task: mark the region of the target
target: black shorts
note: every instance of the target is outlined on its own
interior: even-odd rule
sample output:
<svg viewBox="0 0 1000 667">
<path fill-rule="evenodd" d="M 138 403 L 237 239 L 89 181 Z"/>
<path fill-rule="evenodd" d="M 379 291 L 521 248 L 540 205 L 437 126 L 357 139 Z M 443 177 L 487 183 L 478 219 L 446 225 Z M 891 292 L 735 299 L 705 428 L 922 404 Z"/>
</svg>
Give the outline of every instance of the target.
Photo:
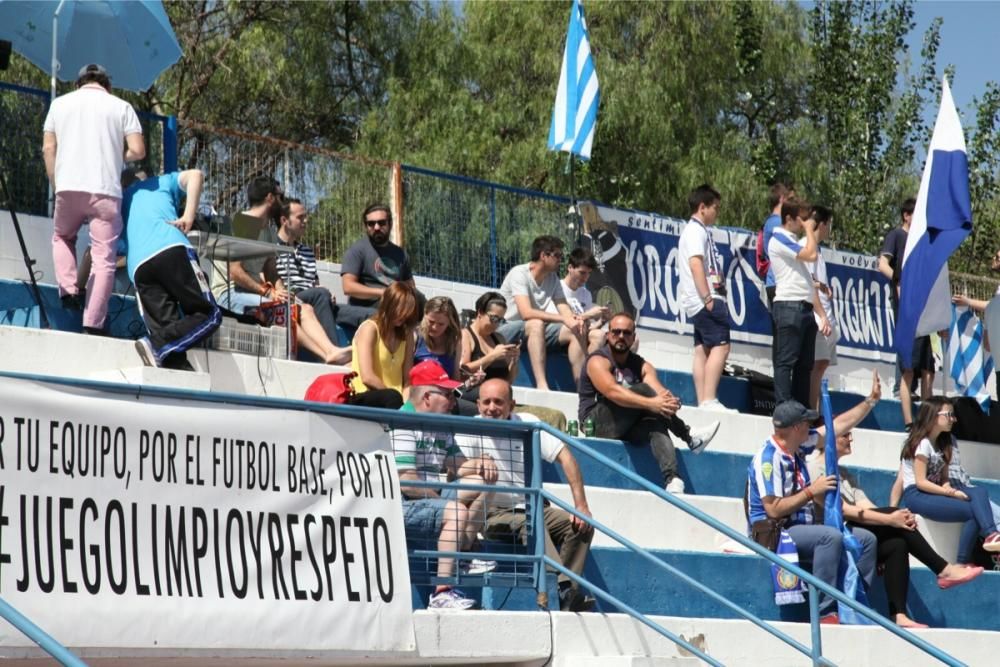
<svg viewBox="0 0 1000 667">
<path fill-rule="evenodd" d="M 930 336 L 922 336 L 915 339 L 913 345 L 910 363 L 906 364 L 900 359 L 900 364 L 903 370 L 912 370 L 915 372 L 928 371 L 935 372 L 934 357 L 930 340 Z"/>
<path fill-rule="evenodd" d="M 703 346 L 708 350 L 716 346 L 730 344 L 730 328 L 728 308 L 725 301 L 716 299 L 712 309 L 703 308 L 691 318 L 694 328 L 694 340 L 695 346 Z"/>
</svg>

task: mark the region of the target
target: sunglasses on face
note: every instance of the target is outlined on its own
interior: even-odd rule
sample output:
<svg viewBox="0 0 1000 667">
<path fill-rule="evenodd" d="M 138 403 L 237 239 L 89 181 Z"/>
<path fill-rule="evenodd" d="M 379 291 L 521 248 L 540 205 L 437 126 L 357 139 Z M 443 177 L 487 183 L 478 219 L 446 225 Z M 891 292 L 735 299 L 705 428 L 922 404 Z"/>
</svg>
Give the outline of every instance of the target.
<svg viewBox="0 0 1000 667">
<path fill-rule="evenodd" d="M 381 219 L 371 220 L 367 219 L 363 222 L 367 227 L 372 228 L 376 226 L 381 226 L 386 227 L 391 224 L 391 219 Z"/>
<path fill-rule="evenodd" d="M 955 415 L 954 411 L 940 411 L 936 413 L 939 416 L 943 416 L 949 419 L 955 419 Z"/>
<path fill-rule="evenodd" d="M 495 325 L 504 321 L 504 317 L 500 315 L 490 314 L 486 314 L 487 319 L 488 317 L 489 322 Z"/>
<path fill-rule="evenodd" d="M 444 397 L 448 399 L 452 399 L 456 397 L 455 391 L 448 391 L 440 390 L 442 391 L 434 390 L 429 390 L 424 393 L 428 395 L 435 394 Z"/>
<path fill-rule="evenodd" d="M 608 332 L 613 335 L 624 337 L 634 336 L 635 332 L 633 329 L 611 328 Z"/>
</svg>

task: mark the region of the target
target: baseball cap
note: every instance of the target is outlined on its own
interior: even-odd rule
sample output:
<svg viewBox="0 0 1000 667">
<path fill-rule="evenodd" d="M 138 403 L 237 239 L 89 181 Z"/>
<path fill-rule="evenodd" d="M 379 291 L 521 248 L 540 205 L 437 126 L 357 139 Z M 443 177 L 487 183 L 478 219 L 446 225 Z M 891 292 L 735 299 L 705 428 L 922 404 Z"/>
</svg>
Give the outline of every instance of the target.
<svg viewBox="0 0 1000 667">
<path fill-rule="evenodd" d="M 449 389 L 455 389 L 463 383 L 451 379 L 443 367 L 436 361 L 428 359 L 414 365 L 410 371 L 410 384 L 413 386 L 431 385 Z"/>
<path fill-rule="evenodd" d="M 99 74 L 107 76 L 107 71 L 102 65 L 93 63 L 83 66 L 79 71 L 78 78 L 81 78 L 88 74 Z"/>
<path fill-rule="evenodd" d="M 780 428 L 788 428 L 804 421 L 811 422 L 816 420 L 819 416 L 819 412 L 807 409 L 804 405 L 794 400 L 787 400 L 776 406 L 772 416 L 772 421 L 774 426 Z"/>
</svg>

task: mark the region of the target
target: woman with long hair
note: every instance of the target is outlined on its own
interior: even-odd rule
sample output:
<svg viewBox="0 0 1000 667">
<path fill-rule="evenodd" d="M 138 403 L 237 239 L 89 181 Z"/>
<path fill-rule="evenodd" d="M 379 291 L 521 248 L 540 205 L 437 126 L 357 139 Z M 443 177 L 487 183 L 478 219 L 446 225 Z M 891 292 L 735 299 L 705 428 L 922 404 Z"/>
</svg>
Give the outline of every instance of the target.
<svg viewBox="0 0 1000 667">
<path fill-rule="evenodd" d="M 413 360 L 414 341 L 412 333 L 420 321 L 420 316 L 416 291 L 406 283 L 398 281 L 393 283 L 384 291 L 375 314 L 359 326 L 352 343 L 352 369 L 357 375 L 352 381 L 354 395 L 347 401 L 351 404 L 396 409 L 400 408 L 408 391 L 409 373 Z"/>
<path fill-rule="evenodd" d="M 462 375 L 466 376 L 463 383 L 457 388 L 458 396 L 451 413 L 469 416 L 477 415 L 478 411 L 474 395 L 471 401 L 465 397 L 466 392 L 476 387 L 484 380 L 485 376 L 482 372 L 464 372 L 459 363 L 461 350 L 462 332 L 457 310 L 450 297 L 438 296 L 427 300 L 424 309 L 424 316 L 416 335 L 414 358 L 414 363 L 430 360 L 437 361 L 453 381 L 462 381 Z"/>
<path fill-rule="evenodd" d="M 981 487 L 974 487 L 949 481 L 949 469 L 957 444 L 951 431 L 956 419 L 953 405 L 946 397 L 933 396 L 922 403 L 903 447 L 901 456 L 902 462 L 903 501 L 910 510 L 932 520 L 944 522 L 969 522 L 963 529 L 959 545 L 958 562 L 970 563 L 977 535 L 984 537 L 983 549 L 990 552 L 1000 552 L 1000 537 L 993 516 L 987 491 Z"/>
<path fill-rule="evenodd" d="M 984 572 L 982 567 L 951 564 L 934 551 L 920 532 L 916 531 L 916 519 L 910 510 L 896 507 L 877 507 L 856 484 L 853 478 L 843 467 L 839 467 L 843 516 L 852 524 L 862 526 L 874 534 L 877 540 L 877 563 L 884 567 L 884 583 L 889 605 L 889 617 L 899 626 L 913 629 L 928 627 L 909 618 L 906 613 L 910 570 L 909 556 L 914 556 L 936 574 L 939 588 L 947 589 L 972 580 Z M 817 454 L 807 462 L 811 480 L 837 471 L 825 471 L 824 441 L 822 437 L 817 444 Z M 848 430 L 836 435 L 836 448 L 838 461 L 852 452 L 853 434 Z M 871 398 L 877 402 L 881 393 L 880 385 L 875 384 Z"/>
<path fill-rule="evenodd" d="M 462 332 L 461 357 L 461 367 L 467 374 L 482 372 L 484 380 L 500 378 L 512 384 L 517 375 L 520 350 L 520 341 L 507 342 L 496 330 L 503 321 L 507 310 L 506 300 L 499 292 L 489 291 L 479 297 L 475 304 L 476 316 Z M 462 396 L 473 401 L 478 397 L 478 386 Z"/>
</svg>

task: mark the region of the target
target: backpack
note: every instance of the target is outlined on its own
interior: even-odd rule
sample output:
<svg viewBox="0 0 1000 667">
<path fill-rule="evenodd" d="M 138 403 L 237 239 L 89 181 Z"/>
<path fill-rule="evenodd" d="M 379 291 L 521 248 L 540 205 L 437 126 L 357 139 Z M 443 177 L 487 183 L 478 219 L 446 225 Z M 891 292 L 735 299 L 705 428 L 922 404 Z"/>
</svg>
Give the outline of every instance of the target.
<svg viewBox="0 0 1000 667">
<path fill-rule="evenodd" d="M 770 267 L 770 261 L 767 255 L 767 250 L 764 244 L 764 231 L 763 226 L 759 231 L 757 236 L 755 254 L 755 265 L 758 276 L 763 279 L 766 277 Z"/>
<path fill-rule="evenodd" d="M 306 391 L 305 400 L 329 403 L 344 404 L 355 394 L 351 382 L 357 375 L 354 371 L 347 373 L 334 373 L 322 375 L 316 378 Z"/>
</svg>

